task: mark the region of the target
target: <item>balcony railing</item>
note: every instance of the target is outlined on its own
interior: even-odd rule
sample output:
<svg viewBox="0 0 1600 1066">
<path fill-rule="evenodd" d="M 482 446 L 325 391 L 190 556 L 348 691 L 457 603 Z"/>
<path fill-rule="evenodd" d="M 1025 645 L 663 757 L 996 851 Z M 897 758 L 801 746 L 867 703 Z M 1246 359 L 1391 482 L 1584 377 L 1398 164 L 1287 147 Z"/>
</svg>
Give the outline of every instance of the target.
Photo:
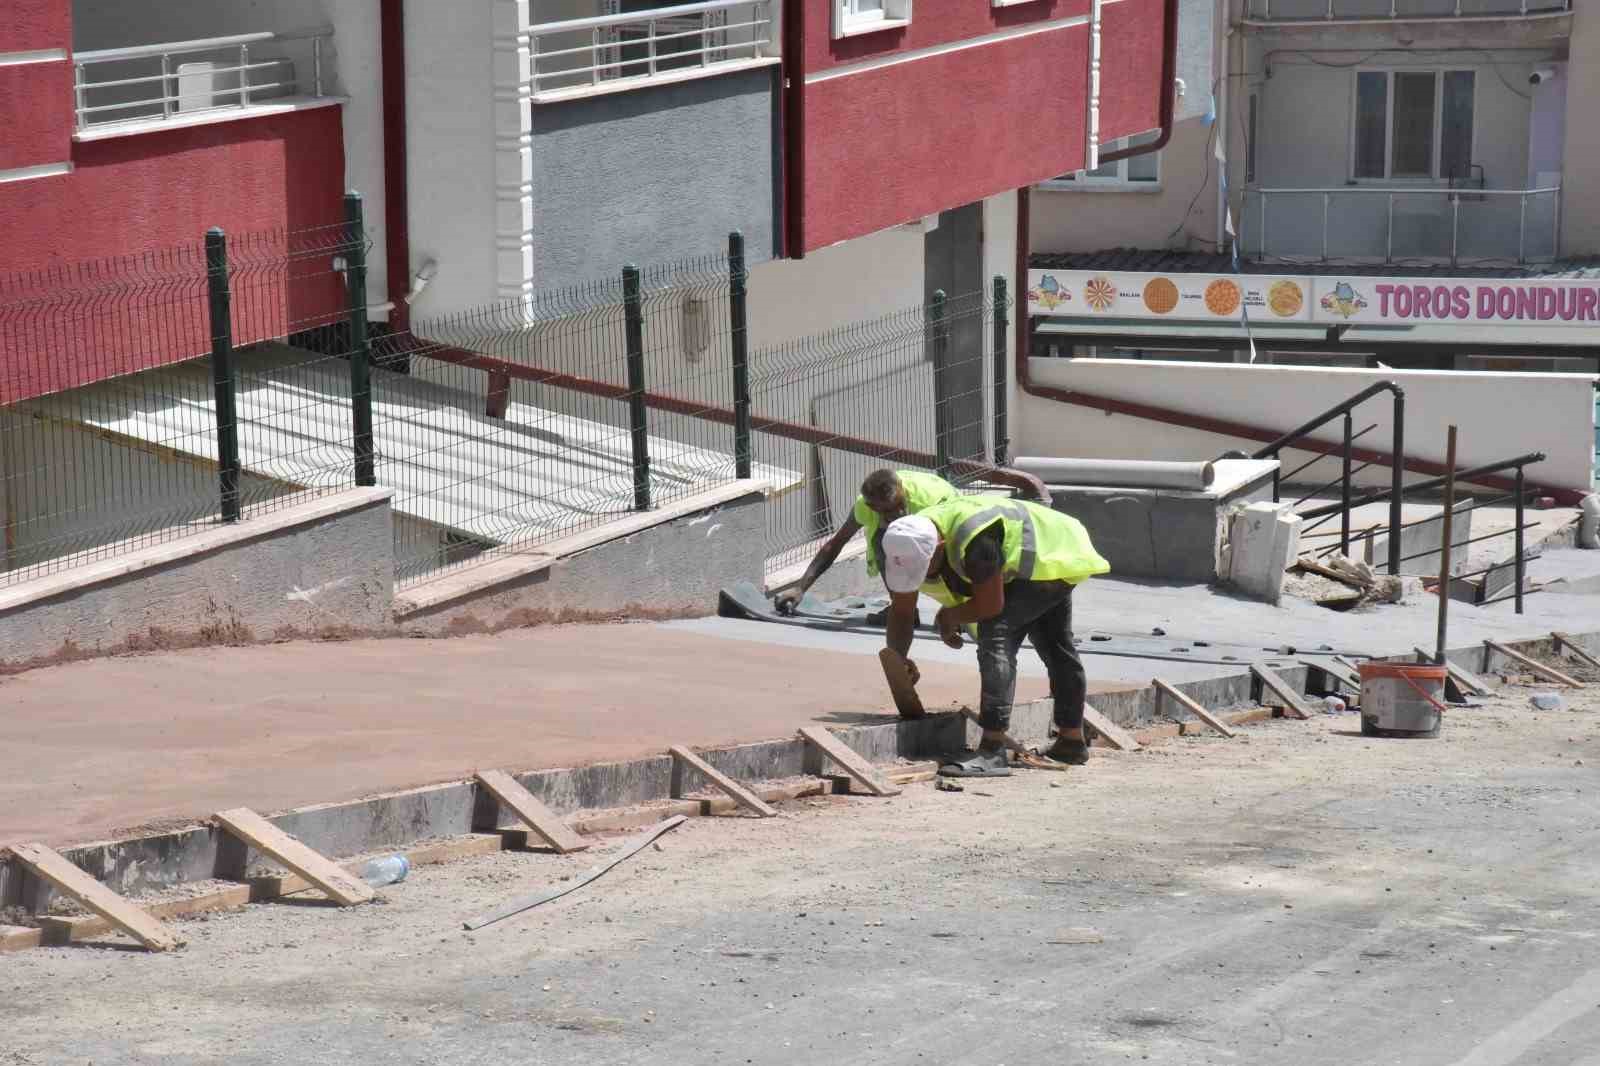
<svg viewBox="0 0 1600 1066">
<path fill-rule="evenodd" d="M 516 40 L 530 51 L 530 71 L 527 81 L 533 101 L 555 99 L 605 88 L 623 89 L 654 80 L 681 79 L 771 58 L 773 50 L 773 20 L 770 0 L 707 0 L 631 12 L 537 24 Z"/>
<path fill-rule="evenodd" d="M 289 97 L 322 97 L 327 76 L 325 46 L 333 40 L 333 30 L 326 27 L 285 33 L 265 32 L 74 53 L 76 128 L 80 131 L 108 124 L 172 119 L 220 109 L 241 109 Z"/>
<path fill-rule="evenodd" d="M 1284 23 L 1312 21 L 1371 21 L 1438 20 L 1521 17 L 1544 17 L 1569 13 L 1572 9 L 1571 0 L 1247 0 L 1246 21 Z"/>
<path fill-rule="evenodd" d="M 1559 258 L 1562 190 L 1558 187 L 1512 190 L 1443 188 L 1411 189 L 1382 186 L 1346 186 L 1335 188 L 1252 188 L 1245 191 L 1243 250 L 1261 259 L 1382 261 L 1419 260 L 1446 262 L 1515 260 L 1519 263 Z"/>
</svg>

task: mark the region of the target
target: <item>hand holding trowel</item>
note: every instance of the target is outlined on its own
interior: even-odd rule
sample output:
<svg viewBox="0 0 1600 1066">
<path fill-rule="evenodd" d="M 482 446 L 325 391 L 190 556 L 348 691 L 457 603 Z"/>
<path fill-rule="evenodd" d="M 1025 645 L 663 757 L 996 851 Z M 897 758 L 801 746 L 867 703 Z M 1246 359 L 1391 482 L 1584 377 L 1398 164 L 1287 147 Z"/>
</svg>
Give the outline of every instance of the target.
<svg viewBox="0 0 1600 1066">
<path fill-rule="evenodd" d="M 927 715 L 915 687 L 920 678 L 920 673 L 914 662 L 902 655 L 892 648 L 886 647 L 880 651 L 879 657 L 897 709 L 901 717 L 907 719 L 919 719 Z"/>
</svg>

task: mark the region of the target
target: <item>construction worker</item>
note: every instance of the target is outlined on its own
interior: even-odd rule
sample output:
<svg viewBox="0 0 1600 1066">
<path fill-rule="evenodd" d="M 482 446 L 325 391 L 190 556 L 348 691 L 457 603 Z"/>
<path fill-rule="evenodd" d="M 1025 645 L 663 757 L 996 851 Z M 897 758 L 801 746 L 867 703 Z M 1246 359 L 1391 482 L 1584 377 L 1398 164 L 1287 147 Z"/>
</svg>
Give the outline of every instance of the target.
<svg viewBox="0 0 1600 1066">
<path fill-rule="evenodd" d="M 963 628 L 976 637 L 981 682 L 980 723 L 984 733 L 975 755 L 940 766 L 940 775 L 959 777 L 1009 776 L 1010 771 L 1005 744 L 1014 695 L 1017 653 L 1024 639 L 1029 639 L 1048 670 L 1057 736 L 1045 755 L 1059 762 L 1080 765 L 1088 761 L 1088 747 L 1082 728 L 1087 677 L 1071 642 L 1071 598 L 1074 587 L 1091 576 L 1108 572 L 1111 567 L 1095 550 L 1084 527 L 1076 519 L 1032 502 L 981 496 L 956 498 L 889 523 L 882 538 L 885 582 L 892 596 L 886 635 L 887 645 L 903 657 L 910 651 L 919 590 L 942 604 L 934 622 L 946 644 L 961 648 Z"/>
<path fill-rule="evenodd" d="M 778 593 L 774 605 L 780 614 L 793 615 L 803 596 L 828 570 L 857 531 L 864 530 L 868 547 L 866 562 L 869 575 L 877 576 L 880 571 L 879 535 L 882 528 L 902 515 L 919 513 L 936 504 L 961 497 L 960 490 L 937 474 L 908 470 L 897 471 L 884 468 L 871 472 L 863 482 L 850 516 L 820 549 L 799 581 Z M 1037 478 L 1012 470 L 992 470 L 985 473 L 986 480 L 1011 486 L 1035 498 L 1049 502 L 1048 492 Z"/>
</svg>

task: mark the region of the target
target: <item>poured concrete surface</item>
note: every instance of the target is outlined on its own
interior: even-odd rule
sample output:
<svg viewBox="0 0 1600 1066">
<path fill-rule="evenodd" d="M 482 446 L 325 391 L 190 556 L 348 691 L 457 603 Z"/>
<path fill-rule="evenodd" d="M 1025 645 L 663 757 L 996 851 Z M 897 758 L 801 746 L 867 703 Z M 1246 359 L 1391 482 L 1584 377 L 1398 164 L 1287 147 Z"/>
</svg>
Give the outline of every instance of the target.
<svg viewBox="0 0 1600 1066">
<path fill-rule="evenodd" d="M 688 622 L 551 627 L 456 639 L 401 639 L 202 650 L 71 664 L 0 679 L 0 842 L 31 837 L 66 845 L 240 805 L 271 811 L 463 777 L 484 766 L 523 771 L 660 753 L 670 744 L 709 745 L 787 737 L 801 724 L 894 720 L 877 657 L 881 635 L 824 633 L 775 624 L 711 618 Z M 1074 620 L 1093 690 L 1146 686 L 1155 675 L 1177 683 L 1239 674 L 1244 666 L 1102 655 L 1082 639 L 1095 632 L 1144 636 L 1159 626 L 1174 641 L 1253 643 L 1265 653 L 1283 644 L 1375 655 L 1401 654 L 1433 640 L 1435 604 L 1428 600 L 1341 615 L 1295 599 L 1274 608 L 1206 588 L 1095 578 L 1075 593 Z M 1600 629 L 1600 595 L 1535 595 L 1520 618 L 1509 603 L 1480 608 L 1452 605 L 1451 646 Z M 977 703 L 978 679 L 973 653 L 919 638 L 912 653 L 924 671 L 923 699 L 930 708 Z M 1049 690 L 1036 656 L 1025 647 L 1021 654 L 1017 700 L 1044 697 Z"/>
<path fill-rule="evenodd" d="M 1104 755 L 1067 774 L 1022 774 L 948 795 L 916 783 L 895 799 L 840 798 L 783 805 L 780 819 L 694 819 L 589 887 L 472 935 L 461 920 L 610 860 L 624 841 L 605 840 L 578 856 L 512 852 L 415 870 L 405 883 L 382 889 L 388 905 L 348 909 L 274 903 L 183 925 L 190 946 L 168 957 L 80 945 L 0 956 L 0 1063 L 547 1063 L 574 1066 L 849 1063 L 877 1066 L 1368 1066 L 1593 1066 L 1600 1043 L 1600 976 L 1593 943 L 1600 912 L 1600 791 L 1594 787 L 1600 705 L 1589 693 L 1581 711 L 1533 712 L 1524 688 L 1480 711 L 1455 711 L 1438 741 L 1379 741 L 1354 736 L 1353 714 L 1245 727 L 1238 738 L 1190 737 L 1135 755 Z"/>
<path fill-rule="evenodd" d="M 895 718 L 873 646 L 857 654 L 709 637 L 653 624 L 552 627 L 449 640 L 379 640 L 216 649 L 84 662 L 0 679 L 0 842 L 36 838 L 60 844 L 90 841 L 147 824 L 203 816 L 234 805 L 270 811 L 468 776 L 477 768 L 534 769 L 662 753 L 669 744 L 709 745 L 789 736 L 801 725 Z M 969 662 L 924 661 L 923 694 L 929 707 L 976 702 L 978 678 Z M 1018 684 L 1019 700 L 1048 695 L 1047 681 L 1026 675 Z"/>
</svg>

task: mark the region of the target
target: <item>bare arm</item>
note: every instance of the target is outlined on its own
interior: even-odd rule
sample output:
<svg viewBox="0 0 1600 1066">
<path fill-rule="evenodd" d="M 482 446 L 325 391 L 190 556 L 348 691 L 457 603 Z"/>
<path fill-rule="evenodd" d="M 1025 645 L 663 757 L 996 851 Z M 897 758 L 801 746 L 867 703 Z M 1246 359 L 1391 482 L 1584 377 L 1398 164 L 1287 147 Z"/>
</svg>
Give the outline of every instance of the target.
<svg viewBox="0 0 1600 1066">
<path fill-rule="evenodd" d="M 798 582 L 782 590 L 776 601 L 779 611 L 786 613 L 792 611 L 799 600 L 821 577 L 833 564 L 847 543 L 862 528 L 851 513 L 837 531 L 820 549 Z"/>
<path fill-rule="evenodd" d="M 956 626 L 987 620 L 1000 614 L 1004 607 L 1004 589 L 1003 572 L 997 571 L 991 577 L 974 585 L 972 598 L 958 607 L 941 609 L 938 616 L 941 623 Z"/>
<path fill-rule="evenodd" d="M 1023 498 L 1048 505 L 1052 503 L 1052 498 L 1043 481 L 1033 475 L 1010 468 L 996 468 L 984 474 L 984 480 L 1007 486 L 1019 492 Z"/>
<path fill-rule="evenodd" d="M 908 656 L 913 640 L 916 621 L 917 592 L 909 593 L 892 593 L 886 628 L 886 645 L 903 657 Z"/>
</svg>

